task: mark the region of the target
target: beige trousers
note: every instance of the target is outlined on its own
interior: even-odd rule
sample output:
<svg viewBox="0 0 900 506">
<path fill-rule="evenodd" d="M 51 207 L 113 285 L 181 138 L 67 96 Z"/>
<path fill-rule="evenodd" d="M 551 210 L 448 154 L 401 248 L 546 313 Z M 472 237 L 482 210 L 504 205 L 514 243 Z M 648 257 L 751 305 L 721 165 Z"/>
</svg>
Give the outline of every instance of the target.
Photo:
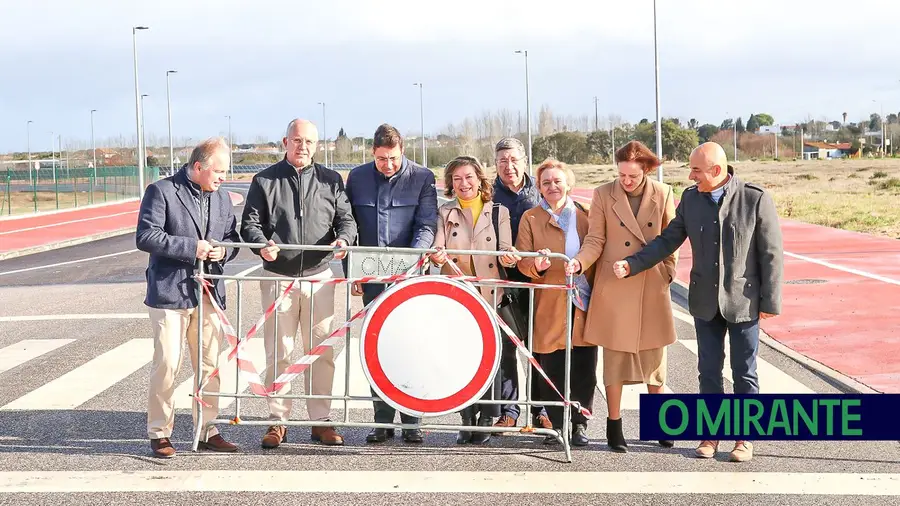
<svg viewBox="0 0 900 506">
<path fill-rule="evenodd" d="M 276 312 L 265 322 L 265 338 L 266 366 L 265 385 L 269 384 L 301 355 L 293 356 L 297 340 L 301 340 L 301 349 L 308 351 L 322 342 L 330 333 L 335 307 L 335 289 L 333 284 L 301 283 L 276 307 Z M 307 394 L 320 395 L 331 395 L 335 368 L 333 349 L 328 349 L 304 372 L 304 389 Z M 260 281 L 263 308 L 264 312 L 290 284 L 289 280 Z M 310 399 L 306 402 L 309 420 L 326 420 L 330 417 L 331 401 L 327 399 Z M 290 417 L 292 405 L 291 399 L 280 399 L 272 398 L 268 400 L 270 419 L 284 421 Z M 310 277 L 318 279 L 328 279 L 333 277 L 331 269 Z M 287 385 L 275 395 L 289 395 L 292 386 Z M 271 365 L 276 362 L 277 372 Z M 309 332 L 312 328 L 311 343 Z"/>
<path fill-rule="evenodd" d="M 175 417 L 174 402 L 175 378 L 182 362 L 183 344 L 187 341 L 195 379 L 199 312 L 198 308 L 173 310 L 150 308 L 149 313 L 154 339 L 154 353 L 151 369 L 147 421 L 147 432 L 150 439 L 171 438 Z M 217 365 L 222 335 L 221 323 L 209 300 L 203 297 L 203 324 L 202 375 L 204 383 Z M 192 412 L 195 427 L 199 411 L 204 424 L 218 416 L 219 396 L 204 396 L 203 400 L 211 406 L 205 407 L 194 401 Z M 208 382 L 202 389 L 206 392 L 219 392 L 220 380 L 218 376 Z M 214 425 L 199 439 L 203 441 L 219 432 Z"/>
</svg>

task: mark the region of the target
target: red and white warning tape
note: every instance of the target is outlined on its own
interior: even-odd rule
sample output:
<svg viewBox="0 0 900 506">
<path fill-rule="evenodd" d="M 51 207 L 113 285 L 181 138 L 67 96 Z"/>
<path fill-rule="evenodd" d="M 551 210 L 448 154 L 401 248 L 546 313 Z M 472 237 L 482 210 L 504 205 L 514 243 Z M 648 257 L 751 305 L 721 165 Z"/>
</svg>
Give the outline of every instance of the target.
<svg viewBox="0 0 900 506">
<path fill-rule="evenodd" d="M 538 371 L 543 378 L 563 401 L 566 406 L 574 406 L 583 415 L 589 419 L 593 418 L 591 412 L 577 401 L 571 401 L 565 397 L 553 383 L 534 357 L 521 340 L 503 320 L 493 307 L 491 310 L 501 328 L 515 345 L 520 353 L 527 358 L 536 371 Z M 462 275 L 463 273 L 459 267 L 453 262 L 448 262 L 452 269 L 458 274 Z"/>
</svg>

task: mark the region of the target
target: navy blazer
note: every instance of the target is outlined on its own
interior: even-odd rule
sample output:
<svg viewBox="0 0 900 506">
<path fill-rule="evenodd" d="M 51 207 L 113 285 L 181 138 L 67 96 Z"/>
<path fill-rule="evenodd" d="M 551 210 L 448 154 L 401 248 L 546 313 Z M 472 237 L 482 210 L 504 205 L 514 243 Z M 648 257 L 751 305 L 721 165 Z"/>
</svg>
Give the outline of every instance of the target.
<svg viewBox="0 0 900 506">
<path fill-rule="evenodd" d="M 136 247 L 150 254 L 146 277 L 147 284 L 145 306 L 161 309 L 183 309 L 198 307 L 197 286 L 194 276 L 197 264 L 196 254 L 197 244 L 201 238 L 223 242 L 240 242 L 231 200 L 227 191 L 220 189 L 211 193 L 209 200 L 209 217 L 202 233 L 198 204 L 190 189 L 186 169 L 182 168 L 174 175 L 149 185 L 141 202 L 136 235 Z M 222 274 L 224 263 L 234 258 L 238 254 L 239 248 L 231 248 L 221 262 L 205 262 L 206 273 Z M 215 283 L 215 297 L 220 306 L 225 310 L 225 289 L 223 280 L 217 279 Z"/>
</svg>

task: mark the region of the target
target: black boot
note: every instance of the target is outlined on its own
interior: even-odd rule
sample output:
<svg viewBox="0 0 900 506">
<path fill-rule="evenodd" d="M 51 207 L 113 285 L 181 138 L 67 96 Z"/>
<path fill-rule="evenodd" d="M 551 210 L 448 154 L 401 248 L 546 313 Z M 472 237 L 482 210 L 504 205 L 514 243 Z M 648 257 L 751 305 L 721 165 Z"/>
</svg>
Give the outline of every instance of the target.
<svg viewBox="0 0 900 506">
<path fill-rule="evenodd" d="M 615 452 L 623 453 L 627 452 L 627 444 L 624 437 L 621 418 L 614 420 L 607 418 L 606 436 L 609 448 Z"/>
<path fill-rule="evenodd" d="M 586 425 L 582 424 L 576 424 L 573 426 L 573 430 L 571 438 L 571 444 L 574 446 L 586 446 L 589 444 L 589 440 L 586 434 Z"/>
<path fill-rule="evenodd" d="M 476 422 L 474 414 L 470 408 L 467 408 L 460 412 L 461 416 L 461 425 L 468 426 L 474 426 Z M 470 442 L 472 437 L 472 431 L 459 431 L 457 439 L 457 444 L 466 444 Z"/>
<path fill-rule="evenodd" d="M 473 432 L 470 441 L 473 444 L 485 444 L 489 442 L 491 438 L 491 432 Z M 477 425 L 480 427 L 490 427 L 493 423 L 493 419 L 491 416 L 487 416 L 482 412 L 478 418 Z"/>
</svg>

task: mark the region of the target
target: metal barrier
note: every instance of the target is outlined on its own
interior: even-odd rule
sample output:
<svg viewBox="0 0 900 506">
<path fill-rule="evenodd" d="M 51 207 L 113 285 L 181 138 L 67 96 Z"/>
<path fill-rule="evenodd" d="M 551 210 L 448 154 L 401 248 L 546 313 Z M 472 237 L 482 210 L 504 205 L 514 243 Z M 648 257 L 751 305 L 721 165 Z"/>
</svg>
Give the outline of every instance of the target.
<svg viewBox="0 0 900 506">
<path fill-rule="evenodd" d="M 210 300 L 221 318 L 231 350 L 228 357 L 229 363 L 234 357 L 236 374 L 235 393 L 209 392 L 204 390 L 202 367 L 203 303 L 198 305 L 198 332 L 193 410 L 201 409 L 202 396 L 235 398 L 233 418 L 219 417 L 204 424 L 199 410 L 193 438 L 193 450 L 197 451 L 201 435 L 213 425 L 222 424 L 260 426 L 280 425 L 399 429 L 416 429 L 435 432 L 454 432 L 458 431 L 504 433 L 519 436 L 554 436 L 562 443 L 567 462 L 572 462 L 570 440 L 572 406 L 589 415 L 590 406 L 581 406 L 576 402 L 570 402 L 572 335 L 572 310 L 566 310 L 566 329 L 565 384 L 557 392 L 562 396 L 560 400 L 535 400 L 531 387 L 533 368 L 549 383 L 548 379 L 532 356 L 534 321 L 534 289 L 561 289 L 567 292 L 567 309 L 572 307 L 575 289 L 572 275 L 567 276 L 567 285 L 548 285 L 464 276 L 452 262 L 447 263 L 456 269 L 456 274 L 427 274 L 428 256 L 439 250 L 427 249 L 353 246 L 341 248 L 326 246 L 306 246 L 278 244 L 279 249 L 325 252 L 347 251 L 346 264 L 352 265 L 354 254 L 371 253 L 419 258 L 418 262 L 401 275 L 341 277 L 328 279 L 314 278 L 292 278 L 271 274 L 264 276 L 236 276 L 207 274 L 201 271 L 196 275 L 199 295 Z M 381 295 L 355 315 L 351 314 L 352 297 L 349 283 L 376 283 L 388 285 L 422 276 L 441 277 L 469 283 L 476 288 L 480 286 L 496 286 L 528 290 L 528 340 L 507 336 L 511 331 L 495 312 L 499 301 L 495 289 L 491 307 L 503 339 L 512 339 L 517 345 L 518 353 L 527 358 L 524 400 L 477 400 L 472 404 L 516 404 L 529 407 L 535 405 L 563 407 L 563 427 L 551 429 L 534 428 L 528 415 L 525 427 L 502 427 L 423 423 L 417 424 L 362 422 L 350 422 L 349 403 L 356 401 L 376 401 L 378 397 L 350 395 L 351 353 L 345 352 L 344 395 L 311 395 L 313 358 L 305 372 L 311 389 L 303 395 L 275 395 L 267 384 L 265 393 L 250 380 L 251 393 L 242 393 L 240 383 L 242 375 L 258 374 L 254 365 L 240 359 L 241 347 L 249 338 L 264 339 L 266 334 L 260 324 L 277 325 L 278 312 L 274 310 L 288 290 L 275 300 L 245 337 L 241 334 L 243 283 L 247 281 L 292 281 L 291 289 L 301 289 L 307 283 L 347 284 L 346 297 L 346 321 L 329 335 L 319 346 L 345 339 L 344 346 L 349 346 L 350 328 Z M 241 420 L 241 399 L 284 399 L 325 399 L 344 402 L 342 421 L 294 420 Z M 232 328 L 225 314 L 218 308 L 209 291 L 209 280 L 234 280 L 237 284 L 236 329 Z M 305 357 L 314 349 L 312 328 L 314 301 L 311 292 L 307 322 Z M 509 252 L 443 249 L 448 255 L 501 256 Z M 260 249 L 268 245 L 260 243 L 228 243 L 211 241 L 212 246 L 219 246 Z M 546 255 L 529 252 L 514 252 L 521 257 L 547 257 L 568 262 L 570 257 L 557 253 Z M 279 378 L 277 367 L 277 327 L 273 362 L 268 366 L 275 368 L 272 378 Z M 216 373 L 227 364 L 219 364 Z M 303 359 L 292 361 L 296 366 Z M 263 332 L 262 336 L 254 337 L 259 332 Z"/>
</svg>

